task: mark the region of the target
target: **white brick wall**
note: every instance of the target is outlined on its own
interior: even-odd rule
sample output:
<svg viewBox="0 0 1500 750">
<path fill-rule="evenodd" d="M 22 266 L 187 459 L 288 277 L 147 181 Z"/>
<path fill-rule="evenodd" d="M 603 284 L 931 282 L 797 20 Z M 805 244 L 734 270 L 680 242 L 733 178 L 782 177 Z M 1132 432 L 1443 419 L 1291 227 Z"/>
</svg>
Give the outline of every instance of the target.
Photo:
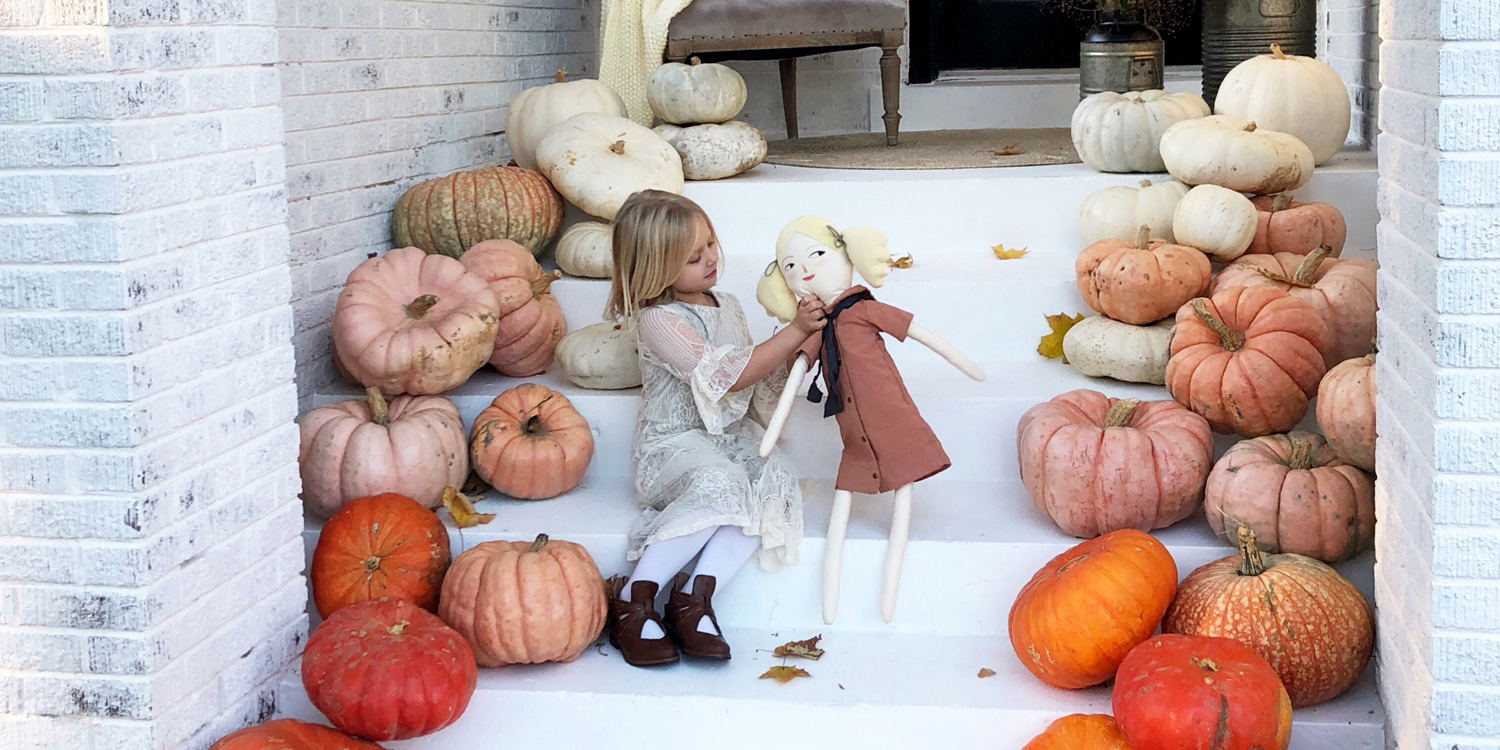
<svg viewBox="0 0 1500 750">
<path fill-rule="evenodd" d="M 1352 147 L 1366 147 L 1373 143 L 1377 129 L 1377 119 L 1380 90 L 1380 39 L 1377 30 L 1381 0 L 1318 0 L 1318 33 L 1317 56 L 1336 70 L 1345 82 L 1352 102 L 1351 127 L 1347 144 Z"/>
<path fill-rule="evenodd" d="M 1389 720 L 1388 745 L 1401 748 L 1500 748 L 1500 537 L 1500 389 L 1500 155 L 1500 14 L 1493 0 L 1385 0 L 1380 3 L 1380 78 L 1379 143 L 1381 222 L 1379 230 L 1380 285 L 1378 507 L 1376 586 L 1379 618 L 1381 686 Z"/>
</svg>

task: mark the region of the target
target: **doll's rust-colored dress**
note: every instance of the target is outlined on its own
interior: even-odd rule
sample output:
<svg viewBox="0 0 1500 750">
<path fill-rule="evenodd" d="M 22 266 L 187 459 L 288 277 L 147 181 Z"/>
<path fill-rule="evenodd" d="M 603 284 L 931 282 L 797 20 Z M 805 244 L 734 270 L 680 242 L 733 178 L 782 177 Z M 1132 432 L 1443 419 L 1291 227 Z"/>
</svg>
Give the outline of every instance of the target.
<svg viewBox="0 0 1500 750">
<path fill-rule="evenodd" d="M 836 416 L 843 442 L 843 452 L 836 480 L 836 489 L 865 494 L 887 492 L 934 475 L 952 465 L 935 434 L 918 412 L 881 337 L 882 332 L 904 342 L 913 314 L 869 298 L 843 310 L 832 322 L 841 365 L 837 394 L 843 401 L 843 409 Z M 821 354 L 821 336 L 813 335 L 798 350 L 816 364 Z M 863 286 L 854 286 L 841 295 L 829 309 L 849 295 L 868 292 Z M 828 388 L 826 398 L 834 398 L 833 388 Z"/>
</svg>

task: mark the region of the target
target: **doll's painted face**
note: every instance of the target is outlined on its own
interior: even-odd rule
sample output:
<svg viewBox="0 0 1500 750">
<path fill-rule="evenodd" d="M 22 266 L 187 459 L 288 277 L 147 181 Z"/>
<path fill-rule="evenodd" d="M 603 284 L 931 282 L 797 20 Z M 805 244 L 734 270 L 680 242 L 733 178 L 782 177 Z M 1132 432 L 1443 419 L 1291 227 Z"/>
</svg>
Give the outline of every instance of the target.
<svg viewBox="0 0 1500 750">
<path fill-rule="evenodd" d="M 853 271 L 851 263 L 844 254 L 829 248 L 806 235 L 794 234 L 778 258 L 779 267 L 790 291 L 799 299 L 810 294 L 815 296 L 826 305 L 831 304 L 852 285 Z"/>
</svg>

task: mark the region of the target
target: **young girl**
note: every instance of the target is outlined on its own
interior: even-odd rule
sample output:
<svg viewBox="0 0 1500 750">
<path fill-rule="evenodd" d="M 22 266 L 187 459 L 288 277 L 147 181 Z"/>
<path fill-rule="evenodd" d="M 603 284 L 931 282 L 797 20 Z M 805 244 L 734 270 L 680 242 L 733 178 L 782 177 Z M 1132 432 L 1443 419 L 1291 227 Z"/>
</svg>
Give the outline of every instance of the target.
<svg viewBox="0 0 1500 750">
<path fill-rule="evenodd" d="M 678 195 L 649 189 L 630 196 L 613 220 L 614 275 L 607 310 L 610 316 L 636 322 L 642 382 L 642 406 L 633 448 L 636 488 L 643 511 L 630 530 L 626 559 L 639 561 L 627 584 L 610 594 L 610 640 L 632 666 L 674 663 L 682 654 L 721 661 L 731 656 L 711 606 L 713 594 L 757 551 L 763 569 L 795 562 L 802 531 L 802 499 L 797 481 L 778 452 L 762 458 L 758 452 L 764 429 L 747 417 L 769 418 L 786 377 L 788 361 L 822 324 L 822 305 L 811 295 L 801 301 L 789 325 L 758 346 L 753 345 L 742 308 L 735 296 L 713 291 L 722 258 L 711 222 L 697 204 Z M 654 608 L 658 589 L 671 580 L 665 623 Z M 698 555 L 691 578 L 680 570 Z"/>
</svg>

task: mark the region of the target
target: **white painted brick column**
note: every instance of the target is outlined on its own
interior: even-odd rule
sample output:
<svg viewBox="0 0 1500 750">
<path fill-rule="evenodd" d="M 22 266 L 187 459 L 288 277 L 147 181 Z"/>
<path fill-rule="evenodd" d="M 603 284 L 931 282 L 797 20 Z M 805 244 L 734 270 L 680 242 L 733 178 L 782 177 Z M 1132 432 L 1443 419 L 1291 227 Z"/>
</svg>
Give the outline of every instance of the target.
<svg viewBox="0 0 1500 750">
<path fill-rule="evenodd" d="M 1377 30 L 1380 0 L 1318 0 L 1318 30 L 1317 57 L 1334 68 L 1345 82 L 1352 104 L 1350 132 L 1346 144 L 1351 147 L 1370 147 L 1376 135 L 1379 91 L 1379 53 L 1380 39 Z"/>
<path fill-rule="evenodd" d="M 0 748 L 193 749 L 274 711 L 276 675 L 299 650 L 306 628 L 298 474 L 282 121 L 272 0 L 0 0 Z"/>
<path fill-rule="evenodd" d="M 1388 745 L 1406 750 L 1500 748 L 1500 7 L 1492 0 L 1382 0 L 1381 9 L 1380 197 L 1382 222 L 1379 229 L 1380 351 L 1378 366 L 1378 510 L 1376 588 L 1379 613 L 1379 674 L 1388 717 Z"/>
</svg>

